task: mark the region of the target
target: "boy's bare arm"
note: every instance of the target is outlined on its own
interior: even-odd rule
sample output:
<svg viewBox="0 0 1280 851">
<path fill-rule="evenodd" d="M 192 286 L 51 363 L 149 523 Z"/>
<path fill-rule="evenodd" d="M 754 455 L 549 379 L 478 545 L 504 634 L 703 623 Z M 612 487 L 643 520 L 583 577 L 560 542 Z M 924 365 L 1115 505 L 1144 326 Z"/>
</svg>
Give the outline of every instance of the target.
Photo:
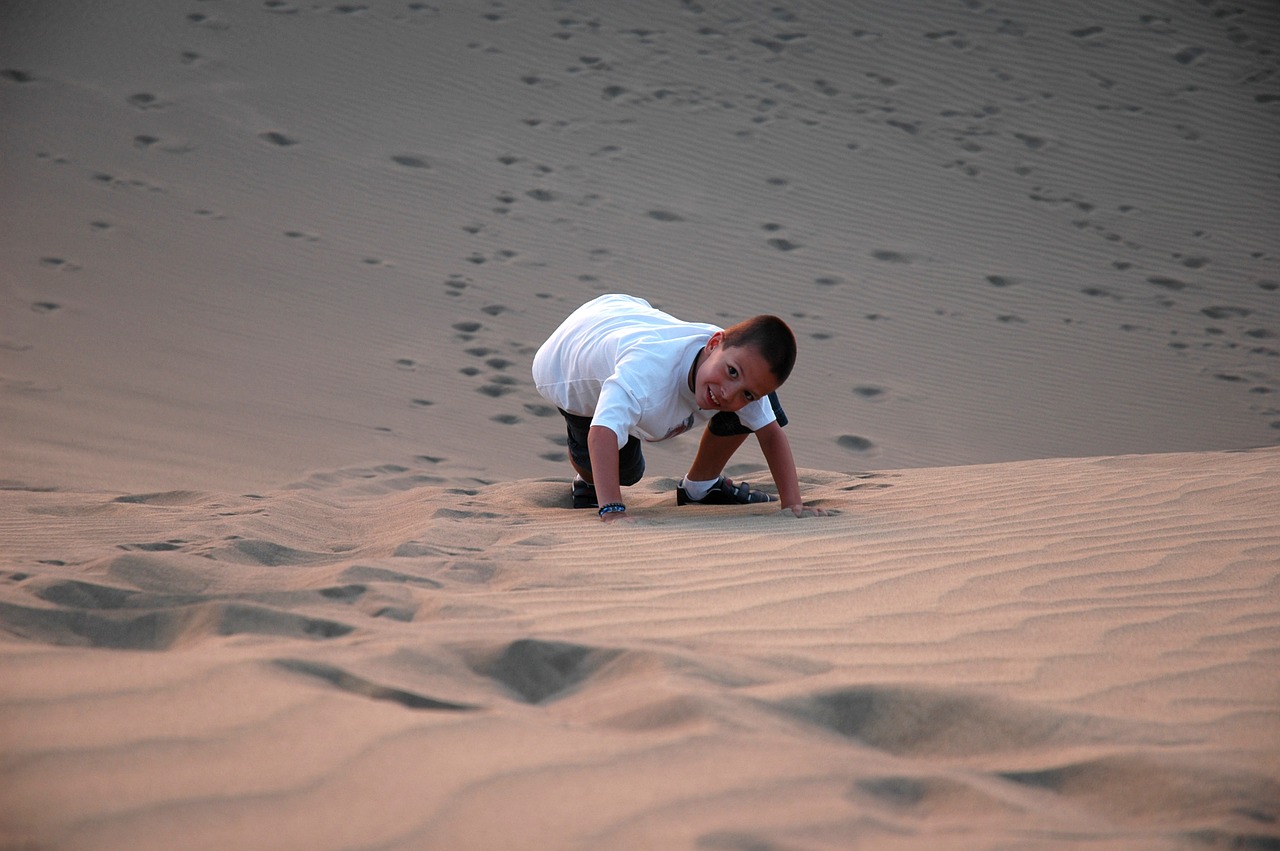
<svg viewBox="0 0 1280 851">
<path fill-rule="evenodd" d="M 601 506 L 622 501 L 619 466 L 619 451 L 616 434 L 612 429 L 602 426 L 591 426 L 588 433 L 588 449 L 591 460 L 593 479 L 598 501 Z M 602 514 L 602 519 L 611 522 L 626 513 L 625 512 Z"/>
<path fill-rule="evenodd" d="M 783 429 L 776 421 L 755 432 L 778 491 L 780 500 L 784 511 L 790 509 L 795 516 L 822 515 L 826 513 L 823 509 L 803 505 L 795 463 L 788 439 Z"/>
</svg>

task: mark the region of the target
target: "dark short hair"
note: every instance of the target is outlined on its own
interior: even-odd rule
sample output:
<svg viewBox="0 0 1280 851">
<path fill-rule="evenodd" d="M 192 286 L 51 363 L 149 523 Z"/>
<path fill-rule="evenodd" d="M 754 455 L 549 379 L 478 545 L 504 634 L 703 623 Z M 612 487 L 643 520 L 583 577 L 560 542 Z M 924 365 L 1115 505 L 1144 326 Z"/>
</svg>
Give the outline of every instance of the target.
<svg viewBox="0 0 1280 851">
<path fill-rule="evenodd" d="M 784 321 L 774 315 L 760 315 L 728 327 L 724 332 L 724 345 L 740 347 L 750 345 L 764 358 L 779 385 L 785 382 L 793 369 L 797 354 L 797 344 L 793 333 Z"/>
</svg>

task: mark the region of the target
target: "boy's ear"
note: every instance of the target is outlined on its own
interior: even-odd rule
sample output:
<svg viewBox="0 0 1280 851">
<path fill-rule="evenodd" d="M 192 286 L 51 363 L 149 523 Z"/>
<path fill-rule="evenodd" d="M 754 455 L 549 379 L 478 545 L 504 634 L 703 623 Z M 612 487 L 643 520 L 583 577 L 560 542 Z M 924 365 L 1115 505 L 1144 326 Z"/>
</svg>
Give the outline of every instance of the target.
<svg viewBox="0 0 1280 851">
<path fill-rule="evenodd" d="M 723 331 L 715 331 L 706 344 L 706 348 L 708 352 L 719 346 L 723 342 L 725 335 Z"/>
</svg>

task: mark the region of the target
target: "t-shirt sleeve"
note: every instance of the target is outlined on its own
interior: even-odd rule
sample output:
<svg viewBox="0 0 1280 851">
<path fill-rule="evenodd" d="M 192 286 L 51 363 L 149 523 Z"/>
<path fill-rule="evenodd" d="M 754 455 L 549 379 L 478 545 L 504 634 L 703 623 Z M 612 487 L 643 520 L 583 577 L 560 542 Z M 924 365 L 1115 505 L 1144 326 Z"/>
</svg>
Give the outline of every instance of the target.
<svg viewBox="0 0 1280 851">
<path fill-rule="evenodd" d="M 754 432 L 775 421 L 776 416 L 767 396 L 749 404 L 738 411 L 738 416 L 741 423 Z"/>
<path fill-rule="evenodd" d="M 630 430 L 640 421 L 642 407 L 634 393 L 625 386 L 616 373 L 602 384 L 595 412 L 592 419 L 592 426 L 604 426 L 613 430 L 617 438 L 619 450 L 629 441 Z"/>
</svg>

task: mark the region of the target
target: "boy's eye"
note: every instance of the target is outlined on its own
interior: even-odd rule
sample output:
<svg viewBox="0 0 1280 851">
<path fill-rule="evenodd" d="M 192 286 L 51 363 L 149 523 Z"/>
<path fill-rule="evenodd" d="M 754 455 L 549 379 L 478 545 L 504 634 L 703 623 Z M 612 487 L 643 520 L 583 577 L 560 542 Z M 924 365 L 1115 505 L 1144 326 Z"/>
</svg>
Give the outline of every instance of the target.
<svg viewBox="0 0 1280 851">
<path fill-rule="evenodd" d="M 739 375 L 735 367 L 730 366 L 728 369 L 728 374 L 731 378 L 735 378 Z"/>
<path fill-rule="evenodd" d="M 746 399 L 749 401 L 755 401 L 756 397 L 754 393 L 747 391 L 745 394 Z"/>
</svg>

